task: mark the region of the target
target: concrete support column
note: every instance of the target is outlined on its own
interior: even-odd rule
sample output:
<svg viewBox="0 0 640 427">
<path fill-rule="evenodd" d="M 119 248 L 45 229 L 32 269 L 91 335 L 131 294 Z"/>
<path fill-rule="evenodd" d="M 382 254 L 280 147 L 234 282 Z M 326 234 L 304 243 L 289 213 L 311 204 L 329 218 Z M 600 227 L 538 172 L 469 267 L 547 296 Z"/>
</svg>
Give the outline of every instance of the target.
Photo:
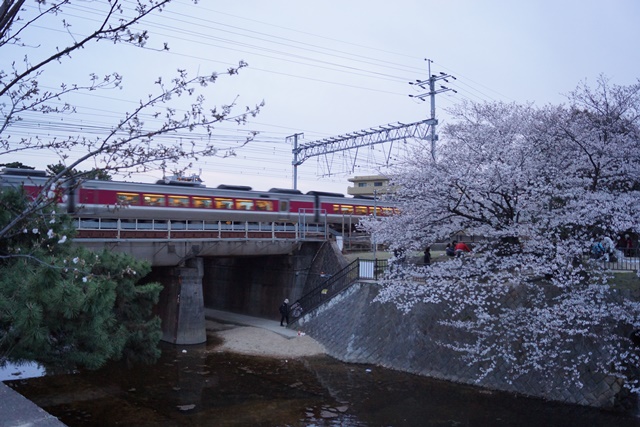
<svg viewBox="0 0 640 427">
<path fill-rule="evenodd" d="M 206 332 L 203 295 L 202 291 L 203 263 L 202 258 L 193 258 L 188 260 L 184 267 L 175 267 L 170 269 L 167 277 L 162 278 L 164 289 L 161 294 L 159 304 L 159 313 L 162 320 L 163 341 L 181 345 L 206 343 Z"/>
</svg>

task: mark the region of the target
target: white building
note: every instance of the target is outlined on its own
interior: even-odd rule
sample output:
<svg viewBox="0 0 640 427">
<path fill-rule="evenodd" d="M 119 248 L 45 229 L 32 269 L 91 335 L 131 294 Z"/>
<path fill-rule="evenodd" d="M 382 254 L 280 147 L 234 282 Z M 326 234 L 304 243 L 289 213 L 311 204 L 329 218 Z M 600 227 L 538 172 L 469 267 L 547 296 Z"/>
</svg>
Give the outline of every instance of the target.
<svg viewBox="0 0 640 427">
<path fill-rule="evenodd" d="M 346 192 L 350 195 L 357 196 L 372 196 L 385 194 L 390 191 L 390 187 L 388 186 L 389 180 L 387 177 L 378 175 L 379 176 L 356 176 L 347 180 L 354 183 L 353 187 L 348 187 Z"/>
</svg>

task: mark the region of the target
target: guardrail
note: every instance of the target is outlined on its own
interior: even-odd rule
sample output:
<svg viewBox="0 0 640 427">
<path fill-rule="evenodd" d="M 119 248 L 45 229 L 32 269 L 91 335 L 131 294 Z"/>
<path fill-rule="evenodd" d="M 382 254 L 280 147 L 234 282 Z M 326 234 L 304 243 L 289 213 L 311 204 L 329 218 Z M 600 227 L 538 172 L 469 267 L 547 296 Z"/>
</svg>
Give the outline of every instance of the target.
<svg viewBox="0 0 640 427">
<path fill-rule="evenodd" d="M 323 224 L 302 224 L 290 222 L 257 222 L 235 221 L 172 220 L 129 219 L 75 218 L 74 224 L 78 232 L 76 238 L 115 239 L 196 239 L 200 238 L 211 239 L 266 239 L 327 240 L 327 227 Z"/>
</svg>

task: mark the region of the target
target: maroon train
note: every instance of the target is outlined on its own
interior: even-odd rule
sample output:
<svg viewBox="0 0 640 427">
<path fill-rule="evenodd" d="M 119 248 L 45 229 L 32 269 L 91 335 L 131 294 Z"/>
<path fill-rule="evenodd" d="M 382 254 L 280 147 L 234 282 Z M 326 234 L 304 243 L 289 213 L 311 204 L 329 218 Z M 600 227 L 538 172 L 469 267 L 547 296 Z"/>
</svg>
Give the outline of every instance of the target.
<svg viewBox="0 0 640 427">
<path fill-rule="evenodd" d="M 80 218 L 134 220 L 191 221 L 280 222 L 326 223 L 336 227 L 352 227 L 363 217 L 368 215 L 385 216 L 393 214 L 394 210 L 388 203 L 370 198 L 346 197 L 342 194 L 311 191 L 305 194 L 297 190 L 273 188 L 267 191 L 257 191 L 245 186 L 221 185 L 216 188 L 208 188 L 195 178 L 174 177 L 154 184 L 115 181 L 87 180 L 79 182 L 69 194 L 67 203 L 74 216 Z M 24 187 L 26 194 L 37 195 L 47 179 L 45 172 L 25 169 L 5 168 L 0 174 L 0 186 Z"/>
</svg>

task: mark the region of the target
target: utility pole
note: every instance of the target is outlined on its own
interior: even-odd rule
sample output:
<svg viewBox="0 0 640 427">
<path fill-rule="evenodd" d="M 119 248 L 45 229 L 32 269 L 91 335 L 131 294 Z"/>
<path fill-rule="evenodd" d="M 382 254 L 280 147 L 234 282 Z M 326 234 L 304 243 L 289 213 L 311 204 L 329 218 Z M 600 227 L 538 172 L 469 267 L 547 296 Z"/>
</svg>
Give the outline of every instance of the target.
<svg viewBox="0 0 640 427">
<path fill-rule="evenodd" d="M 304 137 L 304 133 L 297 133 L 293 135 L 286 138 L 286 141 L 289 142 L 292 138 L 293 140 L 294 149 L 292 150 L 294 154 L 294 158 L 292 163 L 293 167 L 293 189 L 297 189 L 297 168 L 299 164 L 297 157 L 299 152 L 298 147 L 298 137 Z"/>
<path fill-rule="evenodd" d="M 435 94 L 451 91 L 457 94 L 457 91 L 441 85 L 437 91 L 435 85 L 438 80 L 443 80 L 448 83 L 447 77 L 456 80 L 455 77 L 441 72 L 440 75 L 431 75 L 431 65 L 432 61 L 429 59 L 425 59 L 428 63 L 428 70 L 429 80 L 417 80 L 414 82 L 409 82 L 409 84 L 417 86 L 424 90 L 428 84 L 429 91 L 419 95 L 409 95 L 410 97 L 417 98 L 424 101 L 427 96 L 430 96 L 431 112 L 431 116 L 430 118 L 432 122 L 430 139 L 431 141 L 431 153 L 433 161 L 435 161 L 436 153 L 436 142 L 437 138 L 435 126 L 437 125 L 437 121 L 435 117 Z"/>
<path fill-rule="evenodd" d="M 376 271 L 377 263 L 377 245 L 375 233 L 374 233 L 372 237 L 373 250 L 374 264 L 373 269 L 374 267 L 374 272 Z M 376 220 L 377 216 L 377 191 L 378 190 L 374 189 L 374 211 L 373 215 L 374 217 L 374 221 Z M 375 278 L 375 273 L 374 275 Z"/>
</svg>

